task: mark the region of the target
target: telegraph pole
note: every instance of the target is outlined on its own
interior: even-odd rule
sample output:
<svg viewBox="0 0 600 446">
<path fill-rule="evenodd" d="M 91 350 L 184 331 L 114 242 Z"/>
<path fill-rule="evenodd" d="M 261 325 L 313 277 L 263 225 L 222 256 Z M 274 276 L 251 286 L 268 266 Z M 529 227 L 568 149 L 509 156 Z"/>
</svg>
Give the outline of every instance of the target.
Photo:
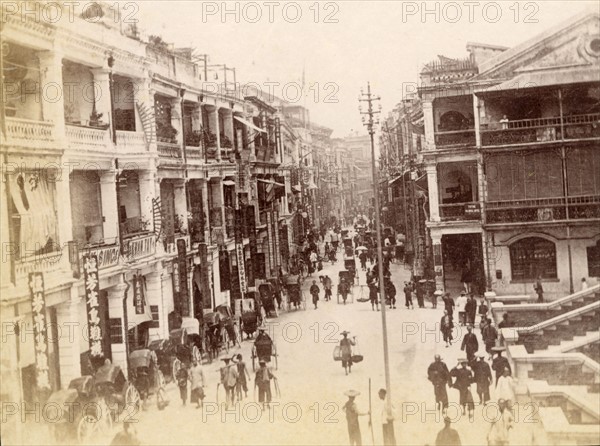
<svg viewBox="0 0 600 446">
<path fill-rule="evenodd" d="M 380 206 L 378 188 L 378 173 L 375 163 L 374 132 L 375 134 L 374 125 L 379 123 L 374 120 L 374 115 L 381 113 L 381 107 L 380 103 L 377 111 L 373 110 L 373 102 L 380 100 L 380 97 L 371 94 L 370 83 L 368 83 L 366 94 L 361 90 L 358 101 L 367 103 L 367 111 L 363 112 L 361 106 L 359 106 L 359 111 L 361 115 L 367 115 L 362 117 L 362 122 L 367 128 L 370 136 L 371 150 L 371 162 L 375 212 L 375 221 L 377 241 L 377 252 L 379 280 L 379 290 L 381 298 L 381 307 L 384 361 L 384 366 L 386 386 L 386 409 L 389 417 L 392 413 L 390 373 L 386 314 L 385 284 L 383 268 L 382 238 L 380 218 Z M 393 421 L 389 421 L 388 423 L 393 433 Z"/>
</svg>

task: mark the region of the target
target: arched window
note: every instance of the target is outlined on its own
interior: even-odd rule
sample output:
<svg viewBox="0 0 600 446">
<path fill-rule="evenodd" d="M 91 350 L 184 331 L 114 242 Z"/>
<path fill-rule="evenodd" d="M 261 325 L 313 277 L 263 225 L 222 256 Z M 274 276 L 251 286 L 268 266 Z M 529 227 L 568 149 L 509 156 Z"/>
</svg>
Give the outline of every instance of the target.
<svg viewBox="0 0 600 446">
<path fill-rule="evenodd" d="M 537 237 L 528 237 L 517 241 L 510 246 L 510 257 L 512 276 L 513 280 L 535 280 L 540 274 L 542 278 L 557 278 L 556 253 L 556 248 L 554 243 L 543 238 Z"/>
</svg>

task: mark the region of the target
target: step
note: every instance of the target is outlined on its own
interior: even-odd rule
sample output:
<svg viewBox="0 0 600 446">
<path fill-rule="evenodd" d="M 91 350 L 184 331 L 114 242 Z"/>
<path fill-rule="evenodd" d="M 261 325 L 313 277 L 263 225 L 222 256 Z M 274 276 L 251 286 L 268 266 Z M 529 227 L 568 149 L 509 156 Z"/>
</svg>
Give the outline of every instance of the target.
<svg viewBox="0 0 600 446">
<path fill-rule="evenodd" d="M 533 398 L 545 399 L 555 397 L 561 397 L 570 401 L 575 406 L 580 408 L 596 420 L 600 420 L 600 400 L 597 394 L 589 393 L 587 386 L 575 385 L 550 385 L 547 381 L 539 380 L 532 380 L 527 383 L 530 396 Z"/>
<path fill-rule="evenodd" d="M 558 353 L 561 352 L 563 353 L 572 351 L 585 346 L 592 343 L 600 341 L 600 332 L 596 331 L 586 331 L 584 334 L 575 336 L 570 340 L 566 340 L 562 342 L 557 346 L 552 346 L 548 348 L 549 351 L 553 351 Z"/>
</svg>

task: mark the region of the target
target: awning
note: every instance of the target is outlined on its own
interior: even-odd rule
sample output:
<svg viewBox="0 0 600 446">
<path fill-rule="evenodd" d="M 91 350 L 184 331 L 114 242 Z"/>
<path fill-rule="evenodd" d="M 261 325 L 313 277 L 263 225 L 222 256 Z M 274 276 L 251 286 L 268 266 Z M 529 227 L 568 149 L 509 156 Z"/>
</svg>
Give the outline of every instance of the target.
<svg viewBox="0 0 600 446">
<path fill-rule="evenodd" d="M 266 131 L 256 126 L 252 123 L 238 116 L 235 116 L 234 114 L 234 119 L 252 129 L 258 132 L 267 133 Z"/>
<path fill-rule="evenodd" d="M 281 183 L 276 182 L 272 180 L 257 179 L 258 181 L 263 182 L 268 184 L 272 184 L 279 187 L 285 187 L 285 185 Z"/>
<path fill-rule="evenodd" d="M 390 185 L 394 183 L 398 180 L 402 178 L 403 176 L 404 175 L 399 175 L 394 178 L 390 180 L 389 180 L 388 184 Z"/>
<path fill-rule="evenodd" d="M 235 181 L 231 180 L 223 180 L 222 183 L 223 185 L 228 186 L 233 186 L 235 185 Z"/>
</svg>

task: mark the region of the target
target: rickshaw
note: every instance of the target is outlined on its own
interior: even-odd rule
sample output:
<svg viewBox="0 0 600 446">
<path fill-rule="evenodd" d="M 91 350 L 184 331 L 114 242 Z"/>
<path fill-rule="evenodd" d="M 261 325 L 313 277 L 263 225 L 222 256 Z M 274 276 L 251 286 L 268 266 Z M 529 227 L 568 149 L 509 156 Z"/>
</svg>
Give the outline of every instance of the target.
<svg viewBox="0 0 600 446">
<path fill-rule="evenodd" d="M 248 339 L 252 337 L 255 332 L 262 321 L 261 320 L 260 314 L 257 310 L 256 302 L 254 298 L 248 299 L 242 299 L 241 304 L 241 327 L 243 332 L 247 335 Z"/>
<path fill-rule="evenodd" d="M 208 355 L 211 361 L 214 359 L 218 358 L 220 350 L 225 350 L 228 354 L 229 348 L 227 340 L 227 332 L 223 324 L 219 323 L 222 317 L 219 312 L 209 312 L 203 315 L 205 329 L 205 333 L 208 345 Z"/>
<path fill-rule="evenodd" d="M 163 374 L 158 367 L 158 360 L 155 352 L 148 349 L 142 349 L 132 352 L 129 356 L 129 365 L 130 377 L 140 395 L 141 399 L 143 403 L 147 402 L 149 396 L 155 393 L 157 406 L 159 410 L 163 410 L 168 404 L 165 388 L 165 379 Z"/>
<path fill-rule="evenodd" d="M 337 299 L 339 305 L 341 298 L 343 301 L 342 290 L 343 292 L 345 287 L 347 289 L 347 293 L 350 297 L 350 303 L 354 302 L 354 294 L 352 290 L 354 281 L 354 275 L 351 271 L 343 270 L 338 273 Z"/>
<path fill-rule="evenodd" d="M 260 301 L 265 313 L 265 317 L 271 317 L 274 312 L 276 316 L 275 293 L 274 286 L 270 283 L 263 283 L 258 285 L 258 289 L 260 297 Z"/>
<path fill-rule="evenodd" d="M 241 347 L 240 341 L 241 337 L 238 326 L 234 317 L 232 309 L 227 305 L 218 305 L 215 309 L 220 315 L 219 324 L 224 328 L 226 336 L 224 340 L 228 345 L 230 341 L 233 348 L 236 344 Z"/>
<path fill-rule="evenodd" d="M 107 363 L 98 369 L 94 376 L 94 385 L 98 396 L 104 399 L 111 408 L 117 407 L 120 414 L 125 410 L 129 412 L 132 408 L 139 410 L 141 403 L 141 399 L 140 394 L 131 381 L 127 380 L 120 366 Z"/>
<path fill-rule="evenodd" d="M 253 371 L 255 371 L 257 367 L 259 361 L 263 360 L 269 363 L 273 357 L 276 371 L 278 367 L 278 357 L 275 344 L 273 340 L 265 333 L 263 333 L 258 335 L 256 340 L 252 348 L 251 354 Z"/>
<path fill-rule="evenodd" d="M 354 281 L 358 279 L 358 273 L 356 267 L 356 263 L 354 255 L 353 257 L 348 257 L 344 259 L 344 267 L 346 271 L 350 273 L 351 277 L 351 283 L 353 284 L 356 282 Z"/>
<path fill-rule="evenodd" d="M 306 310 L 306 300 L 304 294 L 301 289 L 301 284 L 299 280 L 299 276 L 295 275 L 288 275 L 285 279 L 285 284 L 286 292 L 288 299 L 288 310 L 291 310 L 293 308 Z"/>
<path fill-rule="evenodd" d="M 92 375 L 72 379 L 67 389 L 61 389 L 51 394 L 46 404 L 47 407 L 57 407 L 57 413 L 61 417 L 53 420 L 49 425 L 51 436 L 57 444 L 68 444 L 75 438 L 79 444 L 89 444 L 94 439 L 101 443 L 103 438 L 111 432 L 113 422 L 111 414 L 105 400 L 97 395 Z"/>
</svg>

